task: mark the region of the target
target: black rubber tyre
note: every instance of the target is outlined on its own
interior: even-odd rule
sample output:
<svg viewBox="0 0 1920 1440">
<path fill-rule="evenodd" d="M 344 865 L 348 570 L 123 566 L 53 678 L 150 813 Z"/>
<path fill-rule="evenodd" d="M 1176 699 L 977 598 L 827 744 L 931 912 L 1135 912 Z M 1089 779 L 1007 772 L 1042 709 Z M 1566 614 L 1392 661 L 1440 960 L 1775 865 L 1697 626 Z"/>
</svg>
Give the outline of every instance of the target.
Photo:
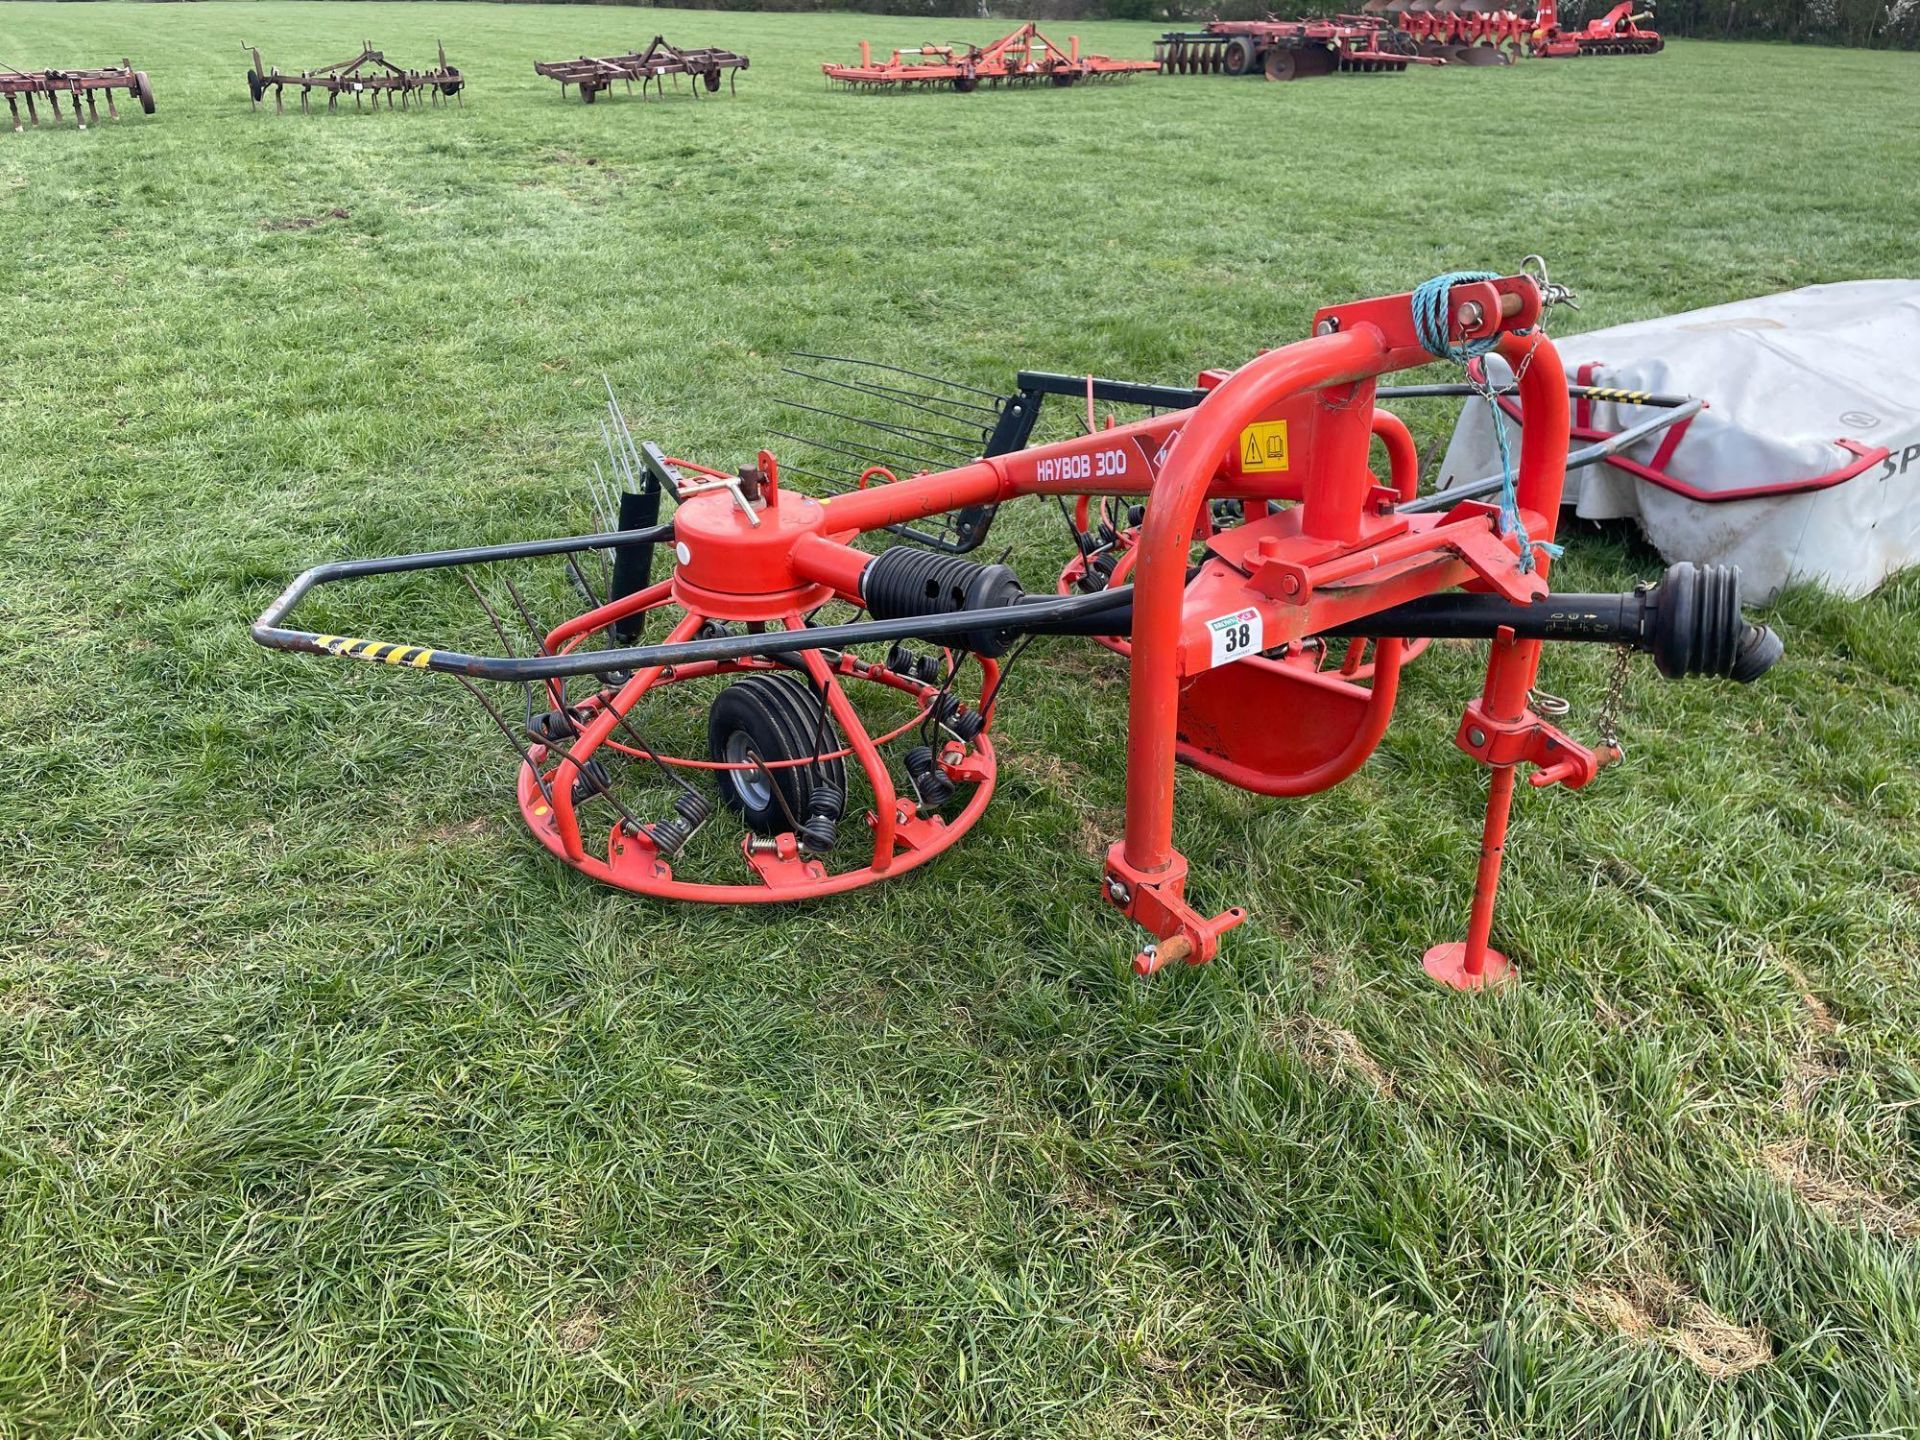
<svg viewBox="0 0 1920 1440">
<path fill-rule="evenodd" d="M 822 727 L 817 699 L 798 677 L 758 672 L 733 683 L 719 694 L 709 712 L 709 756 L 713 761 L 737 764 L 754 756 L 766 762 L 789 760 L 842 748 L 840 733 L 830 718 Z M 835 759 L 765 770 L 725 770 L 717 772 L 718 788 L 724 806 L 743 819 L 754 833 L 769 837 L 790 830 L 807 819 L 810 800 L 816 787 L 834 788 L 844 797 L 846 786 L 844 761 Z"/>
<path fill-rule="evenodd" d="M 709 93 L 717 93 L 721 87 L 721 73 L 717 70 L 703 72 L 702 78 L 705 88 Z"/>
<path fill-rule="evenodd" d="M 582 84 L 579 88 L 583 103 L 590 105 L 595 103 L 599 87 L 589 84 Z"/>
<path fill-rule="evenodd" d="M 977 87 L 978 81 L 974 76 L 960 75 L 952 78 L 952 88 L 958 93 L 972 93 Z"/>
<path fill-rule="evenodd" d="M 1226 73 L 1231 76 L 1245 76 L 1253 71 L 1258 60 L 1257 48 L 1253 40 L 1244 36 L 1236 36 L 1228 41 L 1224 49 L 1223 65 Z"/>
<path fill-rule="evenodd" d="M 134 90 L 144 114 L 153 114 L 156 107 L 149 79 L 145 72 L 134 72 Z"/>
<path fill-rule="evenodd" d="M 265 80 L 255 70 L 249 69 L 247 76 L 247 82 L 252 100 L 257 103 L 263 98 L 267 87 Z M 136 76 L 136 95 L 138 92 L 138 82 L 139 76 Z"/>
</svg>

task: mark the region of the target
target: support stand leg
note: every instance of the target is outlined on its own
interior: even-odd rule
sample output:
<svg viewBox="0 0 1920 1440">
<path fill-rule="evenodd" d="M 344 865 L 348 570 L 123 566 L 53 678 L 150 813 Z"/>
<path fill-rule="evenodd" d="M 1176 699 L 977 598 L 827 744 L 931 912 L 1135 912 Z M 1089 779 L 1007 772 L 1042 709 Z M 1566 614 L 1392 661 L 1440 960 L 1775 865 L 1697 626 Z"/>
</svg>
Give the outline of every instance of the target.
<svg viewBox="0 0 1920 1440">
<path fill-rule="evenodd" d="M 1508 980 L 1513 972 L 1510 960 L 1488 946 L 1515 781 L 1515 768 L 1509 765 L 1493 769 L 1467 940 L 1434 945 L 1423 957 L 1423 969 L 1435 980 L 1454 989 L 1471 990 L 1497 986 Z"/>
</svg>

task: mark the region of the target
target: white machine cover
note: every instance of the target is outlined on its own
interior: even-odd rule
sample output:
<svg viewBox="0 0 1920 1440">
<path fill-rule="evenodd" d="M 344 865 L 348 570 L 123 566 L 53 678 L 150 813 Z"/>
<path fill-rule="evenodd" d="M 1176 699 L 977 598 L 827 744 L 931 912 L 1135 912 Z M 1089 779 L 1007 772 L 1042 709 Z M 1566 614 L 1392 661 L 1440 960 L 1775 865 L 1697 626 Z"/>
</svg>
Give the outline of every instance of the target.
<svg viewBox="0 0 1920 1440">
<path fill-rule="evenodd" d="M 1791 581 L 1810 581 L 1849 597 L 1867 595 L 1894 572 L 1920 559 L 1920 280 L 1869 280 L 1811 287 L 1573 336 L 1558 343 L 1571 380 L 1637 391 L 1700 396 L 1708 402 L 1658 467 L 1677 489 L 1603 463 L 1568 474 L 1565 501 L 1587 519 L 1633 518 L 1665 559 L 1738 564 L 1745 599 L 1762 603 Z M 1441 488 L 1499 472 L 1488 405 L 1475 401 L 1464 409 L 1441 468 Z M 1611 435 L 1653 415 L 1649 408 L 1594 402 L 1588 424 Z M 1623 452 L 1631 459 L 1653 466 L 1667 434 L 1661 431 Z M 1497 357 L 1489 362 L 1492 379 L 1505 378 Z M 1713 498 L 1758 488 L 1751 498 Z"/>
</svg>

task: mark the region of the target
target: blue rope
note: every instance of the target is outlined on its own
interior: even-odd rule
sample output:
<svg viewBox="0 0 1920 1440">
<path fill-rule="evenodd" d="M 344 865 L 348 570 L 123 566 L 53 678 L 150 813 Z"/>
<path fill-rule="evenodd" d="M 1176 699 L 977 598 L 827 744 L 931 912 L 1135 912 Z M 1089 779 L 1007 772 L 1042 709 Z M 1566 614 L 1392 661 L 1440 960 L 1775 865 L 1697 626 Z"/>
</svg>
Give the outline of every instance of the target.
<svg viewBox="0 0 1920 1440">
<path fill-rule="evenodd" d="M 1450 318 L 1447 308 L 1448 292 L 1457 285 L 1501 278 L 1496 271 L 1454 271 L 1440 274 L 1420 284 L 1411 295 L 1411 306 L 1417 341 L 1432 355 L 1464 365 L 1497 349 L 1501 337 L 1498 331 L 1482 337 L 1455 342 L 1450 335 Z M 1536 551 L 1556 557 L 1563 552 L 1559 546 L 1532 540 L 1526 530 L 1517 505 L 1516 480 L 1504 415 L 1484 370 L 1478 384 L 1488 405 L 1502 469 L 1500 507 L 1503 527 L 1520 539 L 1522 571 L 1532 570 Z"/>
</svg>

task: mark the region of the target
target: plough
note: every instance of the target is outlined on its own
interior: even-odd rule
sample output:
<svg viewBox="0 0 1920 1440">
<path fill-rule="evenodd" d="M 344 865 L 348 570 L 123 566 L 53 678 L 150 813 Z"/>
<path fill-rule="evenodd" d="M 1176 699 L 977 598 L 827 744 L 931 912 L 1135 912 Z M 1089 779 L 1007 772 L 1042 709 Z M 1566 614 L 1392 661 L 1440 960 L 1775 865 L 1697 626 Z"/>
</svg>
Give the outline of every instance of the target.
<svg viewBox="0 0 1920 1440">
<path fill-rule="evenodd" d="M 403 110 L 412 99 L 435 103 L 460 97 L 466 83 L 460 71 L 448 64 L 443 43 L 438 46 L 438 67 L 430 70 L 409 70 L 393 63 L 364 40 L 362 52 L 355 58 L 290 75 L 266 66 L 257 47 L 241 47 L 252 55 L 252 66 L 246 77 L 253 107 L 256 111 L 269 88 L 273 91 L 277 113 L 284 114 L 283 91 L 286 86 L 298 85 L 301 112 L 310 112 L 309 94 L 316 89 L 326 93 L 328 110 L 336 109 L 339 96 L 350 93 L 358 111 L 364 94 L 376 109 L 383 94 L 390 110 L 397 94 Z"/>
<path fill-rule="evenodd" d="M 1448 274 L 1412 292 L 1322 308 L 1305 337 L 1183 387 L 1023 372 L 1012 395 L 939 383 L 900 367 L 809 357 L 807 375 L 905 408 L 901 424 L 867 421 L 868 449 L 835 438 L 812 443 L 859 473 L 813 497 L 769 449 L 735 469 L 691 463 L 635 438 L 610 397 L 597 534 L 319 565 L 296 578 L 253 624 L 262 646 L 452 676 L 481 700 L 518 755 L 517 797 L 526 825 L 551 854 L 596 880 L 658 899 L 751 905 L 825 897 L 910 873 L 949 850 L 982 818 L 996 782 L 995 726 L 1011 665 L 1038 636 L 1090 636 L 1130 657 L 1125 823 L 1099 874 L 1098 894 L 1148 932 L 1134 970 L 1208 961 L 1247 910 L 1200 903 L 1173 831 L 1176 764 L 1265 796 L 1299 796 L 1327 789 L 1360 769 L 1388 728 L 1402 670 L 1435 635 L 1488 641 L 1486 673 L 1452 740 L 1493 775 L 1466 938 L 1433 946 L 1424 967 L 1443 984 L 1474 989 L 1505 977 L 1508 964 L 1489 941 L 1515 783 L 1584 787 L 1621 754 L 1607 716 L 1595 744 L 1574 738 L 1533 688 L 1543 644 L 1580 641 L 1651 653 L 1662 675 L 1754 679 L 1780 657 L 1778 638 L 1740 613 L 1737 572 L 1679 564 L 1658 584 L 1619 594 L 1553 595 L 1547 581 L 1567 465 L 1570 387 L 1541 318 L 1561 292 L 1540 274 Z M 1378 402 L 1393 396 L 1492 393 L 1483 373 L 1458 385 L 1386 387 L 1382 378 L 1433 361 L 1499 353 L 1518 378 L 1502 388 L 1524 419 L 1515 463 L 1482 481 L 1422 496 L 1408 428 Z M 431 611 L 430 586 L 459 571 L 499 637 L 498 654 L 295 626 L 294 613 L 332 585 L 383 576 L 409 590 L 396 614 Z M 998 508 L 1027 497 L 1070 513 L 1075 552 L 1044 592 L 1029 592 L 1009 566 L 970 559 Z M 1085 433 L 1036 442 L 1042 403 L 1060 394 L 1086 400 Z M 501 578 L 491 602 L 471 574 L 543 560 L 566 567 L 544 593 Z M 552 626 L 533 615 L 538 598 L 573 591 L 587 608 Z M 956 457 L 903 477 L 879 455 L 918 448 Z M 864 548 L 862 539 L 926 527 L 949 544 Z M 523 687 L 513 721 L 481 688 L 487 681 Z M 1700 402 L 1644 395 L 1655 422 Z M 1095 404 L 1131 406 L 1139 418 L 1094 424 Z M 514 646 L 501 615 L 518 615 L 529 640 Z"/>
<path fill-rule="evenodd" d="M 40 123 L 35 97 L 44 98 L 50 106 L 56 123 L 61 119 L 60 95 L 69 96 L 75 128 L 85 131 L 88 117 L 98 123 L 97 97 L 104 95 L 110 119 L 119 119 L 113 93 L 121 89 L 138 102 L 143 113 L 152 114 L 156 108 L 151 86 L 145 72 L 133 70 L 129 61 L 123 59 L 119 66 L 76 70 L 49 69 L 28 73 L 0 65 L 0 94 L 6 95 L 15 134 L 23 131 L 19 101 L 24 97 L 28 118 L 36 128 Z M 84 99 L 86 114 L 81 113 Z"/>
<path fill-rule="evenodd" d="M 1402 73 L 1409 64 L 1440 64 L 1441 60 L 1421 55 L 1403 34 L 1372 16 L 1344 16 L 1332 19 L 1245 21 L 1215 21 L 1200 31 L 1169 31 L 1155 45 L 1155 57 L 1164 73 L 1246 75 L 1263 72 L 1268 80 L 1283 81 L 1339 73 Z"/>
<path fill-rule="evenodd" d="M 1502 0 L 1366 0 L 1362 11 L 1373 16 L 1395 16 L 1400 33 L 1420 54 L 1463 65 L 1507 65 L 1522 56 L 1549 58 L 1612 54 L 1652 54 L 1663 48 L 1663 37 L 1638 23 L 1652 18 L 1652 6 L 1637 14 L 1633 3 L 1623 3 L 1577 32 L 1563 32 L 1559 24 L 1557 0 L 1543 0 L 1529 12 L 1508 8 Z"/>
<path fill-rule="evenodd" d="M 690 76 L 696 99 L 702 87 L 709 93 L 717 93 L 721 86 L 722 72 L 726 72 L 731 94 L 739 71 L 749 68 L 749 58 L 728 50 L 716 48 L 678 49 L 661 36 L 656 36 L 645 50 L 616 56 L 535 62 L 535 73 L 559 81 L 563 98 L 569 84 L 576 87 L 583 103 L 594 104 L 597 94 L 624 80 L 630 93 L 637 79 L 644 98 L 649 81 L 659 87 L 663 95 L 666 77 Z"/>
<path fill-rule="evenodd" d="M 1078 37 L 1071 37 L 1065 50 L 1053 43 L 1030 22 L 984 48 L 967 45 L 927 45 L 911 51 L 895 50 L 886 62 L 874 62 L 870 42 L 861 40 L 859 65 L 826 64 L 821 67 L 828 80 L 853 89 L 927 88 L 946 87 L 964 93 L 986 86 L 1046 83 L 1058 87 L 1158 71 L 1157 62 L 1112 59 L 1102 55 L 1080 55 Z"/>
</svg>

